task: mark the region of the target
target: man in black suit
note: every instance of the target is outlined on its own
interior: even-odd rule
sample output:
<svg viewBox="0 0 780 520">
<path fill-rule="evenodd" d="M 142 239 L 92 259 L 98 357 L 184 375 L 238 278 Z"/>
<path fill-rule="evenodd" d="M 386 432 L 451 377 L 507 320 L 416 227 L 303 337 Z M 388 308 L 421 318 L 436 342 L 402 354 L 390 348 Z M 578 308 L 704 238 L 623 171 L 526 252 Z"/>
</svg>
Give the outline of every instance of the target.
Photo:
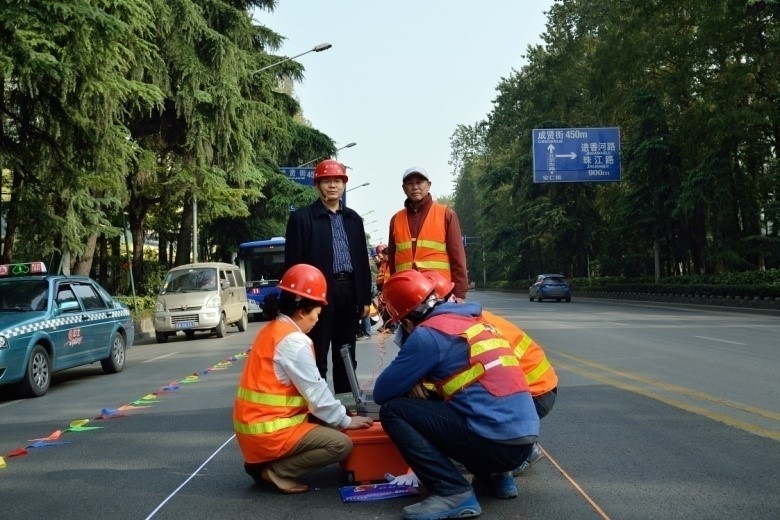
<svg viewBox="0 0 780 520">
<path fill-rule="evenodd" d="M 317 323 L 309 334 L 314 344 L 317 366 L 322 377 L 326 379 L 329 349 L 333 368 L 334 394 L 351 392 L 340 350 L 341 345 L 349 344 L 353 362 L 356 367 L 355 346 L 358 320 L 368 316 L 371 299 L 371 276 L 369 268 L 368 251 L 362 218 L 353 210 L 343 206 L 341 201 L 348 179 L 344 165 L 333 159 L 326 159 L 315 167 L 314 184 L 319 196 L 317 201 L 290 214 L 286 231 L 285 256 L 285 269 L 300 263 L 313 265 L 323 273 L 327 281 L 327 305 L 323 307 Z"/>
</svg>

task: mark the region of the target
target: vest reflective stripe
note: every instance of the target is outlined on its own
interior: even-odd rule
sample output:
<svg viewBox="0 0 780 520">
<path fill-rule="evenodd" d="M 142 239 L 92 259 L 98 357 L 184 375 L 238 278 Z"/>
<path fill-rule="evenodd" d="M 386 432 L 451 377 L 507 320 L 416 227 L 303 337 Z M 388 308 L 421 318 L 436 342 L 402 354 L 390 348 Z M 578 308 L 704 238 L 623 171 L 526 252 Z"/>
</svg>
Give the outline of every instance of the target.
<svg viewBox="0 0 780 520">
<path fill-rule="evenodd" d="M 451 268 L 447 252 L 446 237 L 446 225 L 445 220 L 446 206 L 434 202 L 420 227 L 418 237 L 412 238 L 408 217 L 408 210 L 404 209 L 395 214 L 392 233 L 395 244 L 395 272 L 412 269 L 437 271 L 451 281 Z"/>
<path fill-rule="evenodd" d="M 250 435 L 271 433 L 282 429 L 291 427 L 303 423 L 307 418 L 307 414 L 302 414 L 287 418 L 281 418 L 270 421 L 254 423 L 249 424 L 240 422 L 234 419 L 233 423 L 234 429 L 237 433 L 248 434 Z"/>
<path fill-rule="evenodd" d="M 519 358 L 521 358 L 533 340 L 526 334 L 521 341 L 517 344 L 514 351 L 516 356 Z"/>
<path fill-rule="evenodd" d="M 526 374 L 526 379 L 529 385 L 536 382 L 551 366 L 549 361 L 546 357 L 538 366 Z"/>
<path fill-rule="evenodd" d="M 501 348 L 507 348 L 509 343 L 503 338 L 493 338 L 491 339 L 483 340 L 475 343 L 471 346 L 470 351 L 472 356 L 477 356 L 484 353 L 494 349 Z"/>
<path fill-rule="evenodd" d="M 519 362 L 515 356 L 509 356 L 503 355 L 485 365 L 478 363 L 469 367 L 453 376 L 441 385 L 441 394 L 444 399 L 449 399 L 453 394 L 477 381 L 489 370 L 499 367 L 519 366 Z"/>
<path fill-rule="evenodd" d="M 237 397 L 253 403 L 282 407 L 302 407 L 307 405 L 306 400 L 301 396 L 288 396 L 257 392 L 247 388 L 239 387 Z"/>
<path fill-rule="evenodd" d="M 446 243 L 427 240 L 418 239 L 416 243 L 417 247 L 425 247 L 439 251 L 446 251 Z"/>
</svg>

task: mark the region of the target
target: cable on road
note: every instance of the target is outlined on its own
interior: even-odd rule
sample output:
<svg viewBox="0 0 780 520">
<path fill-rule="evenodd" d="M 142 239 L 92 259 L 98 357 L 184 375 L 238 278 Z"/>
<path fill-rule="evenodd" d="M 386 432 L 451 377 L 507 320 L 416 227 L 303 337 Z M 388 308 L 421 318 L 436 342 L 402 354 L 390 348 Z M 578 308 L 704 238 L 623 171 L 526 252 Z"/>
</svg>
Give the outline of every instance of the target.
<svg viewBox="0 0 780 520">
<path fill-rule="evenodd" d="M 578 484 L 551 456 L 540 444 L 541 450 L 554 466 L 573 486 L 589 504 L 603 520 L 611 520 L 608 516 L 582 488 Z"/>
<path fill-rule="evenodd" d="M 213 459 L 223 448 L 235 438 L 235 434 L 234 434 L 226 441 L 207 458 L 203 463 L 162 502 L 147 516 L 145 520 L 149 520 L 172 498 L 193 478 L 207 465 L 209 461 Z"/>
</svg>

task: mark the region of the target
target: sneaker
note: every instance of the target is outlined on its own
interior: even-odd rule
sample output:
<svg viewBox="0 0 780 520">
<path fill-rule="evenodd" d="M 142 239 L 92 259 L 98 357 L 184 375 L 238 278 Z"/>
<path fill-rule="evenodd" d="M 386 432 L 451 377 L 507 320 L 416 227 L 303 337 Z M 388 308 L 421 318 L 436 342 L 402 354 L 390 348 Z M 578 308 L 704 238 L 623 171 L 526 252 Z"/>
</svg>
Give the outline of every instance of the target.
<svg viewBox="0 0 780 520">
<path fill-rule="evenodd" d="M 539 447 L 538 443 L 534 443 L 534 444 L 530 453 L 526 460 L 519 466 L 512 471 L 512 476 L 517 476 L 521 474 L 526 470 L 544 457 L 543 453 Z"/>
<path fill-rule="evenodd" d="M 452 518 L 469 518 L 481 515 L 481 508 L 473 491 L 471 490 L 459 494 L 448 496 L 431 495 L 423 501 L 403 508 L 403 518 L 407 520 L 434 520 Z"/>
<path fill-rule="evenodd" d="M 507 471 L 494 476 L 491 478 L 492 482 L 492 490 L 495 497 L 504 499 L 517 497 L 519 494 L 518 490 L 511 472 Z"/>
</svg>

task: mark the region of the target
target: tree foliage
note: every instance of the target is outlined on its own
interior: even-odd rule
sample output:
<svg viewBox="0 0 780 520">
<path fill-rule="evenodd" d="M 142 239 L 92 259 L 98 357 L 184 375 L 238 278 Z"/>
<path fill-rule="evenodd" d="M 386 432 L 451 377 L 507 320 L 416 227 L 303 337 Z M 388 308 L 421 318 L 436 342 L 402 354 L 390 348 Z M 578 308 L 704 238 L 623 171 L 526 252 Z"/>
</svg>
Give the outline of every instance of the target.
<svg viewBox="0 0 780 520">
<path fill-rule="evenodd" d="M 670 3 L 629 0 L 616 7 L 614 0 L 558 1 L 549 12 L 544 44 L 527 48 L 527 65 L 499 82 L 492 112 L 473 127 L 458 127 L 452 137 L 456 209 L 468 234 L 478 237 L 491 279 L 527 279 L 542 271 L 560 271 L 571 275 L 653 276 L 657 260 L 661 276 L 759 269 L 779 266 L 778 161 L 780 146 L 780 5 L 777 1 L 691 0 Z M 533 128 L 570 128 L 616 126 L 622 130 L 622 182 L 596 185 L 583 183 L 533 184 L 531 134 Z M 470 266 L 481 260 L 470 253 Z"/>
</svg>

